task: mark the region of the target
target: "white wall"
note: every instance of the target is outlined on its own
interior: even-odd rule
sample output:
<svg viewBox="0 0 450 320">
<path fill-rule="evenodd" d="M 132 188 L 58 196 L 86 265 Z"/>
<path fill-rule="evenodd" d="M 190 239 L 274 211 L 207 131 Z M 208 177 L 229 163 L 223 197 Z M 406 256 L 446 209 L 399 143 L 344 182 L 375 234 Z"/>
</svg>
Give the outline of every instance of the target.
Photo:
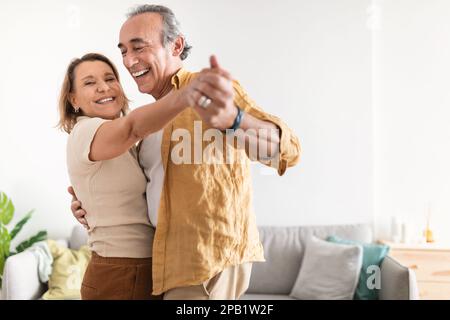
<svg viewBox="0 0 450 320">
<path fill-rule="evenodd" d="M 371 31 L 366 27 L 368 0 L 304 0 L 190 1 L 172 0 L 164 3 L 175 11 L 189 40 L 195 48 L 185 64 L 189 69 L 196 70 L 205 66 L 211 53 L 216 53 L 221 61 L 264 109 L 283 118 L 300 137 L 303 148 L 302 162 L 281 178 L 255 166 L 253 171 L 256 209 L 259 224 L 285 225 L 371 222 L 373 211 L 373 151 L 371 95 Z M 90 51 L 102 52 L 111 58 L 119 67 L 125 89 L 135 106 L 150 100 L 139 94 L 133 81 L 121 64 L 121 57 L 116 47 L 118 32 L 126 11 L 136 1 L 24 1 L 18 2 L 10 0 L 0 3 L 0 28 L 2 47 L 0 54 L 0 136 L 1 142 L 0 163 L 0 189 L 8 193 L 15 202 L 18 216 L 35 207 L 36 212 L 31 224 L 26 228 L 22 237 L 42 228 L 48 229 L 51 237 L 58 237 L 68 233 L 74 222 L 69 209 L 70 199 L 66 191 L 68 184 L 65 161 L 65 134 L 53 128 L 57 121 L 57 98 L 65 68 L 70 59 Z"/>
<path fill-rule="evenodd" d="M 376 214 L 380 235 L 385 236 L 389 233 L 390 216 L 396 215 L 417 226 L 424 227 L 427 203 L 431 203 L 432 213 L 432 225 L 438 239 L 449 241 L 450 211 L 450 132 L 449 128 L 450 118 L 450 2 L 443 0 L 397 0 L 379 2 L 382 9 L 382 27 L 379 34 L 376 66 L 378 85 L 377 90 L 378 98 L 375 115 L 375 137 Z"/>
</svg>

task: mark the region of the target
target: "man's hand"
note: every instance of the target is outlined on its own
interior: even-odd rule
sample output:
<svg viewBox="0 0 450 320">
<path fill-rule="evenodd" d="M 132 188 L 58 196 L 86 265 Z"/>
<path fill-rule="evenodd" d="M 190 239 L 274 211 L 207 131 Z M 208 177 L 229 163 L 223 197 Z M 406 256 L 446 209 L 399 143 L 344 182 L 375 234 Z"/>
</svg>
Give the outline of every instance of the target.
<svg viewBox="0 0 450 320">
<path fill-rule="evenodd" d="M 71 210 L 74 216 L 80 224 L 82 224 L 86 229 L 90 229 L 89 228 L 86 218 L 85 220 L 86 211 L 81 207 L 81 203 L 77 198 L 73 189 L 72 186 L 68 186 L 68 191 L 72 196 Z"/>
<path fill-rule="evenodd" d="M 220 67 L 215 56 L 214 55 L 210 57 L 210 68 L 201 70 L 197 78 L 199 82 L 196 88 L 201 94 L 212 100 L 211 104 L 208 107 L 204 108 L 198 105 L 198 101 L 194 106 L 194 109 L 206 124 L 216 129 L 224 130 L 231 127 L 237 115 L 238 110 L 234 103 L 234 93 L 231 75 L 225 70 Z"/>
<path fill-rule="evenodd" d="M 195 89 L 201 94 L 212 100 L 211 104 L 205 108 L 195 104 L 194 109 L 199 114 L 203 121 L 212 127 L 222 130 L 231 128 L 238 113 L 237 107 L 234 103 L 234 95 L 233 80 L 230 74 L 225 70 L 221 68 L 215 56 L 210 56 L 210 68 L 201 70 L 197 78 L 199 82 Z M 240 124 L 240 128 L 245 132 L 235 132 L 236 135 L 245 140 L 245 150 L 248 157 L 252 160 L 257 160 L 271 166 L 278 167 L 278 158 L 280 147 L 280 137 L 279 128 L 272 122 L 259 119 L 248 113 L 246 113 Z"/>
</svg>

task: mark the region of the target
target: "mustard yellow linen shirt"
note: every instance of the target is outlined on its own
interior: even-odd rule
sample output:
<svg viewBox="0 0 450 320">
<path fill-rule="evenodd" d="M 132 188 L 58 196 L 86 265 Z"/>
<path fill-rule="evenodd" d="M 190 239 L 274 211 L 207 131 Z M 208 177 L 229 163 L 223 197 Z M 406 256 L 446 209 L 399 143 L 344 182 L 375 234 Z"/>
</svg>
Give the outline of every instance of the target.
<svg viewBox="0 0 450 320">
<path fill-rule="evenodd" d="M 172 152 L 180 140 L 171 137 L 176 129 L 187 130 L 192 138 L 189 142 L 193 154 L 195 146 L 194 121 L 202 121 L 193 108 L 187 108 L 170 123 L 164 129 L 161 147 L 161 154 L 165 174 L 158 214 L 158 223 L 153 244 L 153 294 L 160 294 L 172 288 L 197 285 L 209 279 L 227 267 L 248 262 L 265 261 L 253 210 L 252 199 L 252 187 L 250 173 L 250 161 L 243 149 L 231 148 L 234 157 L 245 160 L 229 163 L 185 163 L 177 164 L 171 157 Z M 288 167 L 295 165 L 299 160 L 301 148 L 298 139 L 290 129 L 278 118 L 262 111 L 247 95 L 236 80 L 234 84 L 235 96 L 235 104 L 256 118 L 274 123 L 281 131 L 278 173 L 282 175 Z M 174 89 L 183 88 L 197 75 L 181 69 L 171 78 Z M 202 140 L 203 151 L 210 142 Z M 209 128 L 203 123 L 202 133 Z"/>
</svg>

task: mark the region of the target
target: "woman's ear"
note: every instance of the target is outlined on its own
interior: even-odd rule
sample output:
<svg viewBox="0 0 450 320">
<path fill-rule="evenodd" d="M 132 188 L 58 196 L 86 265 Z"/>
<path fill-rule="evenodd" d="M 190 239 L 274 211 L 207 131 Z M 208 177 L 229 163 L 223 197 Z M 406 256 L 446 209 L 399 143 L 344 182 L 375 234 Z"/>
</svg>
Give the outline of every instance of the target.
<svg viewBox="0 0 450 320">
<path fill-rule="evenodd" d="M 72 92 L 69 96 L 69 101 L 73 107 L 77 106 L 77 101 L 75 96 Z"/>
<path fill-rule="evenodd" d="M 179 36 L 174 40 L 173 44 L 172 55 L 175 56 L 180 56 L 184 49 L 185 43 L 184 37 L 183 36 Z"/>
</svg>

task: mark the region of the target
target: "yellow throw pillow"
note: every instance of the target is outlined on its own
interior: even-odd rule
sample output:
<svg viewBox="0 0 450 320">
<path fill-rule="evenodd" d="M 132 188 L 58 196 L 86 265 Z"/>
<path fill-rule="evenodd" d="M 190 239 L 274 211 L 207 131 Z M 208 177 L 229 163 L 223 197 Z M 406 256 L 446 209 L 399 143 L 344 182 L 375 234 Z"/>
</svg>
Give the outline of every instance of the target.
<svg viewBox="0 0 450 320">
<path fill-rule="evenodd" d="M 47 240 L 51 252 L 54 260 L 52 266 L 52 272 L 48 282 L 48 291 L 43 295 L 42 299 L 47 300 L 81 299 L 80 291 L 82 282 L 86 269 L 91 257 L 91 253 L 87 246 L 82 246 L 79 250 L 75 250 L 63 247 L 53 240 Z"/>
</svg>

